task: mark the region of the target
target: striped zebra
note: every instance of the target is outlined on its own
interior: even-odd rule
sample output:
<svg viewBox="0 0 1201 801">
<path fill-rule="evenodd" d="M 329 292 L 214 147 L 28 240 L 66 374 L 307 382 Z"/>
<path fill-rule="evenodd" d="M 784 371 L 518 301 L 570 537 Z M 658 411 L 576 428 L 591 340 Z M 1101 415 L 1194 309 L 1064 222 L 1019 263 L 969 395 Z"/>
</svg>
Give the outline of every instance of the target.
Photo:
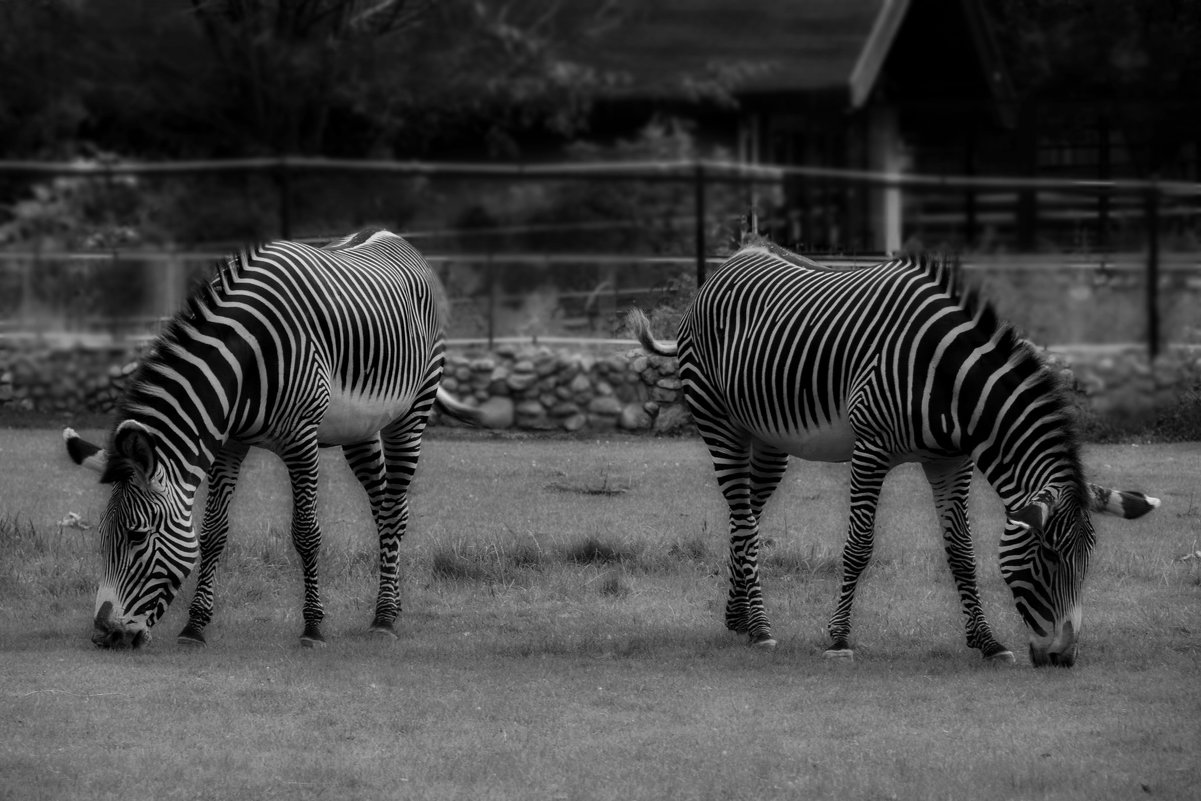
<svg viewBox="0 0 1201 801">
<path fill-rule="evenodd" d="M 96 599 L 93 642 L 102 647 L 142 645 L 199 558 L 200 568 L 187 624 L 178 635 L 179 643 L 204 645 L 204 629 L 212 617 L 214 575 L 227 538 L 229 506 L 243 459 L 252 445 L 276 452 L 287 467 L 292 495 L 291 538 L 302 563 L 304 584 L 302 645 L 324 645 L 318 571 L 320 532 L 315 511 L 320 447 L 339 446 L 368 496 L 379 539 L 379 589 L 371 631 L 390 635 L 399 610 L 399 546 L 409 518 L 408 489 L 417 465 L 423 431 L 436 400 L 451 414 L 474 420 L 476 413 L 440 389 L 447 304 L 437 277 L 417 251 L 396 234 L 377 230 L 360 232 L 320 248 L 281 240 L 246 250 L 220 264 L 209 282 L 196 290 L 150 349 L 119 404 L 107 448 L 102 449 L 64 430 L 68 453 L 75 462 L 97 470 L 113 489 L 98 527 L 104 563 Z M 196 490 L 207 475 L 210 488 L 199 539 L 192 528 Z"/>
<path fill-rule="evenodd" d="M 974 464 L 1003 499 L 1009 517 L 1001 539 L 1000 568 L 1028 631 L 1032 663 L 1070 666 L 1075 661 L 1081 622 L 1081 587 L 1095 540 L 1089 510 L 1135 518 L 1159 504 L 1141 493 L 1117 492 L 1085 482 L 1067 403 L 1054 376 L 1033 351 L 976 293 L 962 289 L 952 268 L 904 258 L 864 269 L 834 270 L 771 245 L 756 244 L 739 250 L 702 286 L 681 322 L 675 347 L 655 342 L 644 314 L 631 312 L 630 327 L 645 349 L 661 355 L 677 355 L 686 402 L 711 455 L 730 514 L 728 629 L 749 635 L 752 645 L 775 646 L 762 596 L 758 563 L 760 515 L 785 472 L 789 455 L 817 461 L 851 462 L 850 517 L 836 608 L 830 620 L 828 657 L 850 658 L 851 612 L 856 585 L 872 554 L 876 508 L 884 476 L 899 463 L 919 461 L 932 488 L 947 557 L 966 620 L 967 644 L 989 659 L 1013 661 L 1013 653 L 995 639 L 981 607 L 966 503 Z"/>
</svg>

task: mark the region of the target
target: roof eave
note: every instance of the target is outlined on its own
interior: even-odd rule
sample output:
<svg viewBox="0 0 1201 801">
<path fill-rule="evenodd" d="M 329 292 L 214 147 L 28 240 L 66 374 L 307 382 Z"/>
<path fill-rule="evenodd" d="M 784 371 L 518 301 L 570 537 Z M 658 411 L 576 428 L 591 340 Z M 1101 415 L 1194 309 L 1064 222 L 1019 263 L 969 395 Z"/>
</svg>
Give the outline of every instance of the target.
<svg viewBox="0 0 1201 801">
<path fill-rule="evenodd" d="M 849 100 L 852 109 L 857 110 L 863 107 L 869 98 L 897 34 L 908 10 L 910 0 L 886 0 L 875 20 L 848 80 Z"/>
</svg>

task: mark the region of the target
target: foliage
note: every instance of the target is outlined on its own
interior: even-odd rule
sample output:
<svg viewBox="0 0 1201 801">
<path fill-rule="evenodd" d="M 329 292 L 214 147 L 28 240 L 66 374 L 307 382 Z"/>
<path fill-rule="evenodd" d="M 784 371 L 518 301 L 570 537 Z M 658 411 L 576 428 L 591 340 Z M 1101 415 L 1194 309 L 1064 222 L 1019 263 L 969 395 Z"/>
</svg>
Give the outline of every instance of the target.
<svg viewBox="0 0 1201 801">
<path fill-rule="evenodd" d="M 600 221 L 621 222 L 625 225 L 583 233 L 575 231 L 526 238 L 527 245 L 553 249 L 592 249 L 613 253 L 631 252 L 660 255 L 691 255 L 693 243 L 691 234 L 695 220 L 694 185 L 687 181 L 589 180 L 564 182 L 550 187 L 540 208 L 532 208 L 524 222 L 548 225 Z M 675 162 L 707 157 L 721 160 L 729 155 L 720 149 L 706 148 L 699 142 L 692 124 L 680 118 L 657 116 L 630 138 L 620 138 L 611 142 L 580 140 L 567 147 L 568 158 L 583 162 Z M 707 241 L 724 241 L 724 225 L 735 215 L 745 212 L 745 197 L 733 185 L 708 182 L 706 201 L 709 220 L 716 220 Z"/>
<path fill-rule="evenodd" d="M 63 156 L 86 140 L 119 152 L 178 156 L 292 153 L 343 155 L 418 155 L 453 142 L 504 142 L 511 131 L 537 128 L 568 136 L 583 124 L 593 96 L 616 79 L 573 60 L 579 43 L 600 38 L 612 27 L 613 3 L 602 3 L 590 12 L 566 14 L 557 0 L 515 4 L 493 0 L 154 0 L 46 0 L 38 3 L 0 3 L 0 151 L 13 155 Z"/>
<path fill-rule="evenodd" d="M 34 242 L 47 249 L 108 249 L 135 244 L 155 236 L 138 178 L 129 176 L 111 176 L 100 180 L 84 177 L 59 177 L 30 186 L 26 195 L 9 206 L 9 219 L 0 222 L 0 246 Z M 77 164 L 101 166 L 106 158 L 75 160 Z"/>
<path fill-rule="evenodd" d="M 146 290 L 142 264 L 116 261 L 98 268 L 94 262 L 55 261 L 54 252 L 84 249 L 113 251 L 135 249 L 162 238 L 162 230 L 151 221 L 151 207 L 137 178 L 126 176 L 111 176 L 101 180 L 79 177 L 59 177 L 29 186 L 28 193 L 10 205 L 8 219 L 0 219 L 0 246 L 45 253 L 45 258 L 35 258 L 33 264 L 1 262 L 5 283 L 21 283 L 21 289 L 12 293 L 13 300 L 22 304 L 22 312 L 27 322 L 64 315 L 77 319 L 87 315 L 120 313 L 127 314 L 139 307 Z M 87 162 L 99 165 L 103 159 Z"/>
<path fill-rule="evenodd" d="M 636 272 L 604 261 L 588 265 L 586 255 L 693 256 L 696 213 L 694 184 L 688 180 L 637 180 L 624 177 L 538 182 L 528 182 L 488 195 L 475 191 L 472 203 L 460 213 L 453 227 L 472 231 L 472 242 L 479 250 L 581 254 L 581 263 L 569 270 L 539 261 L 498 271 L 500 288 L 505 293 L 531 293 L 539 290 L 584 293 L 585 312 L 595 315 L 595 306 L 619 285 L 649 288 L 651 295 L 643 300 L 649 307 L 673 307 L 666 325 L 674 332 L 674 322 L 696 288 L 694 264 L 641 264 Z M 657 117 L 631 137 L 609 141 L 581 140 L 568 147 L 569 157 L 582 162 L 675 162 L 704 157 L 723 158 L 721 150 L 706 150 L 688 123 L 671 117 Z M 711 252 L 723 253 L 746 208 L 746 195 L 738 185 L 709 181 L 706 186 L 706 239 Z M 612 333 L 617 334 L 623 323 L 619 321 Z M 480 236 L 491 229 L 497 233 Z"/>
<path fill-rule="evenodd" d="M 1002 48 L 1008 55 L 1008 66 L 1020 89 L 1030 98 L 1061 101 L 1082 98 L 1113 100 L 1112 110 L 1132 143 L 1148 138 L 1142 170 L 1152 174 L 1174 159 L 1182 146 L 1197 134 L 1195 117 L 1196 87 L 1201 84 L 1201 53 L 1195 45 L 1201 35 L 1201 3 L 1166 0 L 1132 3 L 1127 0 L 987 0 Z M 1058 113 L 1052 103 L 1039 113 L 1055 115 L 1054 125 L 1069 128 L 1084 121 L 1070 103 L 1060 103 Z"/>
<path fill-rule="evenodd" d="M 90 114 L 82 97 L 86 91 L 87 77 L 80 65 L 86 60 L 87 40 L 81 18 L 68 2 L 2 2 L 0 6 L 0 154 L 63 157 L 73 154 L 72 143 Z M 63 41 L 81 44 L 67 49 L 60 45 Z"/>
</svg>

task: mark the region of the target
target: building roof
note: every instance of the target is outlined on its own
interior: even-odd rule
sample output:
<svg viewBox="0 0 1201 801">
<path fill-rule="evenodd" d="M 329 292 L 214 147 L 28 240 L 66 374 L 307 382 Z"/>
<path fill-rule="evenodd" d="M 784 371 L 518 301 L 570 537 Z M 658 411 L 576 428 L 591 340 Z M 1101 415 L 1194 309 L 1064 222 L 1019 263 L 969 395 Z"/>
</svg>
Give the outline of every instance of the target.
<svg viewBox="0 0 1201 801">
<path fill-rule="evenodd" d="M 978 0 L 643 0 L 630 4 L 620 24 L 584 57 L 595 66 L 628 76 L 623 94 L 645 97 L 677 97 L 707 80 L 720 79 L 736 95 L 806 92 L 833 93 L 855 109 L 864 105 L 876 87 L 894 45 L 914 7 L 921 7 L 923 19 L 932 14 L 956 23 L 949 29 L 936 23 L 929 32 L 931 53 L 939 50 L 939 37 L 960 37 L 969 40 L 979 59 L 977 65 L 995 97 L 1008 89 Z"/>
</svg>

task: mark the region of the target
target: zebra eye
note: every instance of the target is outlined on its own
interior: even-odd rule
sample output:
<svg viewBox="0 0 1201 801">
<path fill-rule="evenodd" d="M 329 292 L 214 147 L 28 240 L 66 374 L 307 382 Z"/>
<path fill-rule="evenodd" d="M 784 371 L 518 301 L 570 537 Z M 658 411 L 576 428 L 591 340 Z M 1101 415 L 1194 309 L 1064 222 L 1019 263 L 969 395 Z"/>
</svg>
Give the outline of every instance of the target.
<svg viewBox="0 0 1201 801">
<path fill-rule="evenodd" d="M 136 527 L 132 527 L 127 530 L 127 537 L 130 544 L 135 545 L 139 545 L 145 542 L 152 532 L 150 528 Z"/>
</svg>

